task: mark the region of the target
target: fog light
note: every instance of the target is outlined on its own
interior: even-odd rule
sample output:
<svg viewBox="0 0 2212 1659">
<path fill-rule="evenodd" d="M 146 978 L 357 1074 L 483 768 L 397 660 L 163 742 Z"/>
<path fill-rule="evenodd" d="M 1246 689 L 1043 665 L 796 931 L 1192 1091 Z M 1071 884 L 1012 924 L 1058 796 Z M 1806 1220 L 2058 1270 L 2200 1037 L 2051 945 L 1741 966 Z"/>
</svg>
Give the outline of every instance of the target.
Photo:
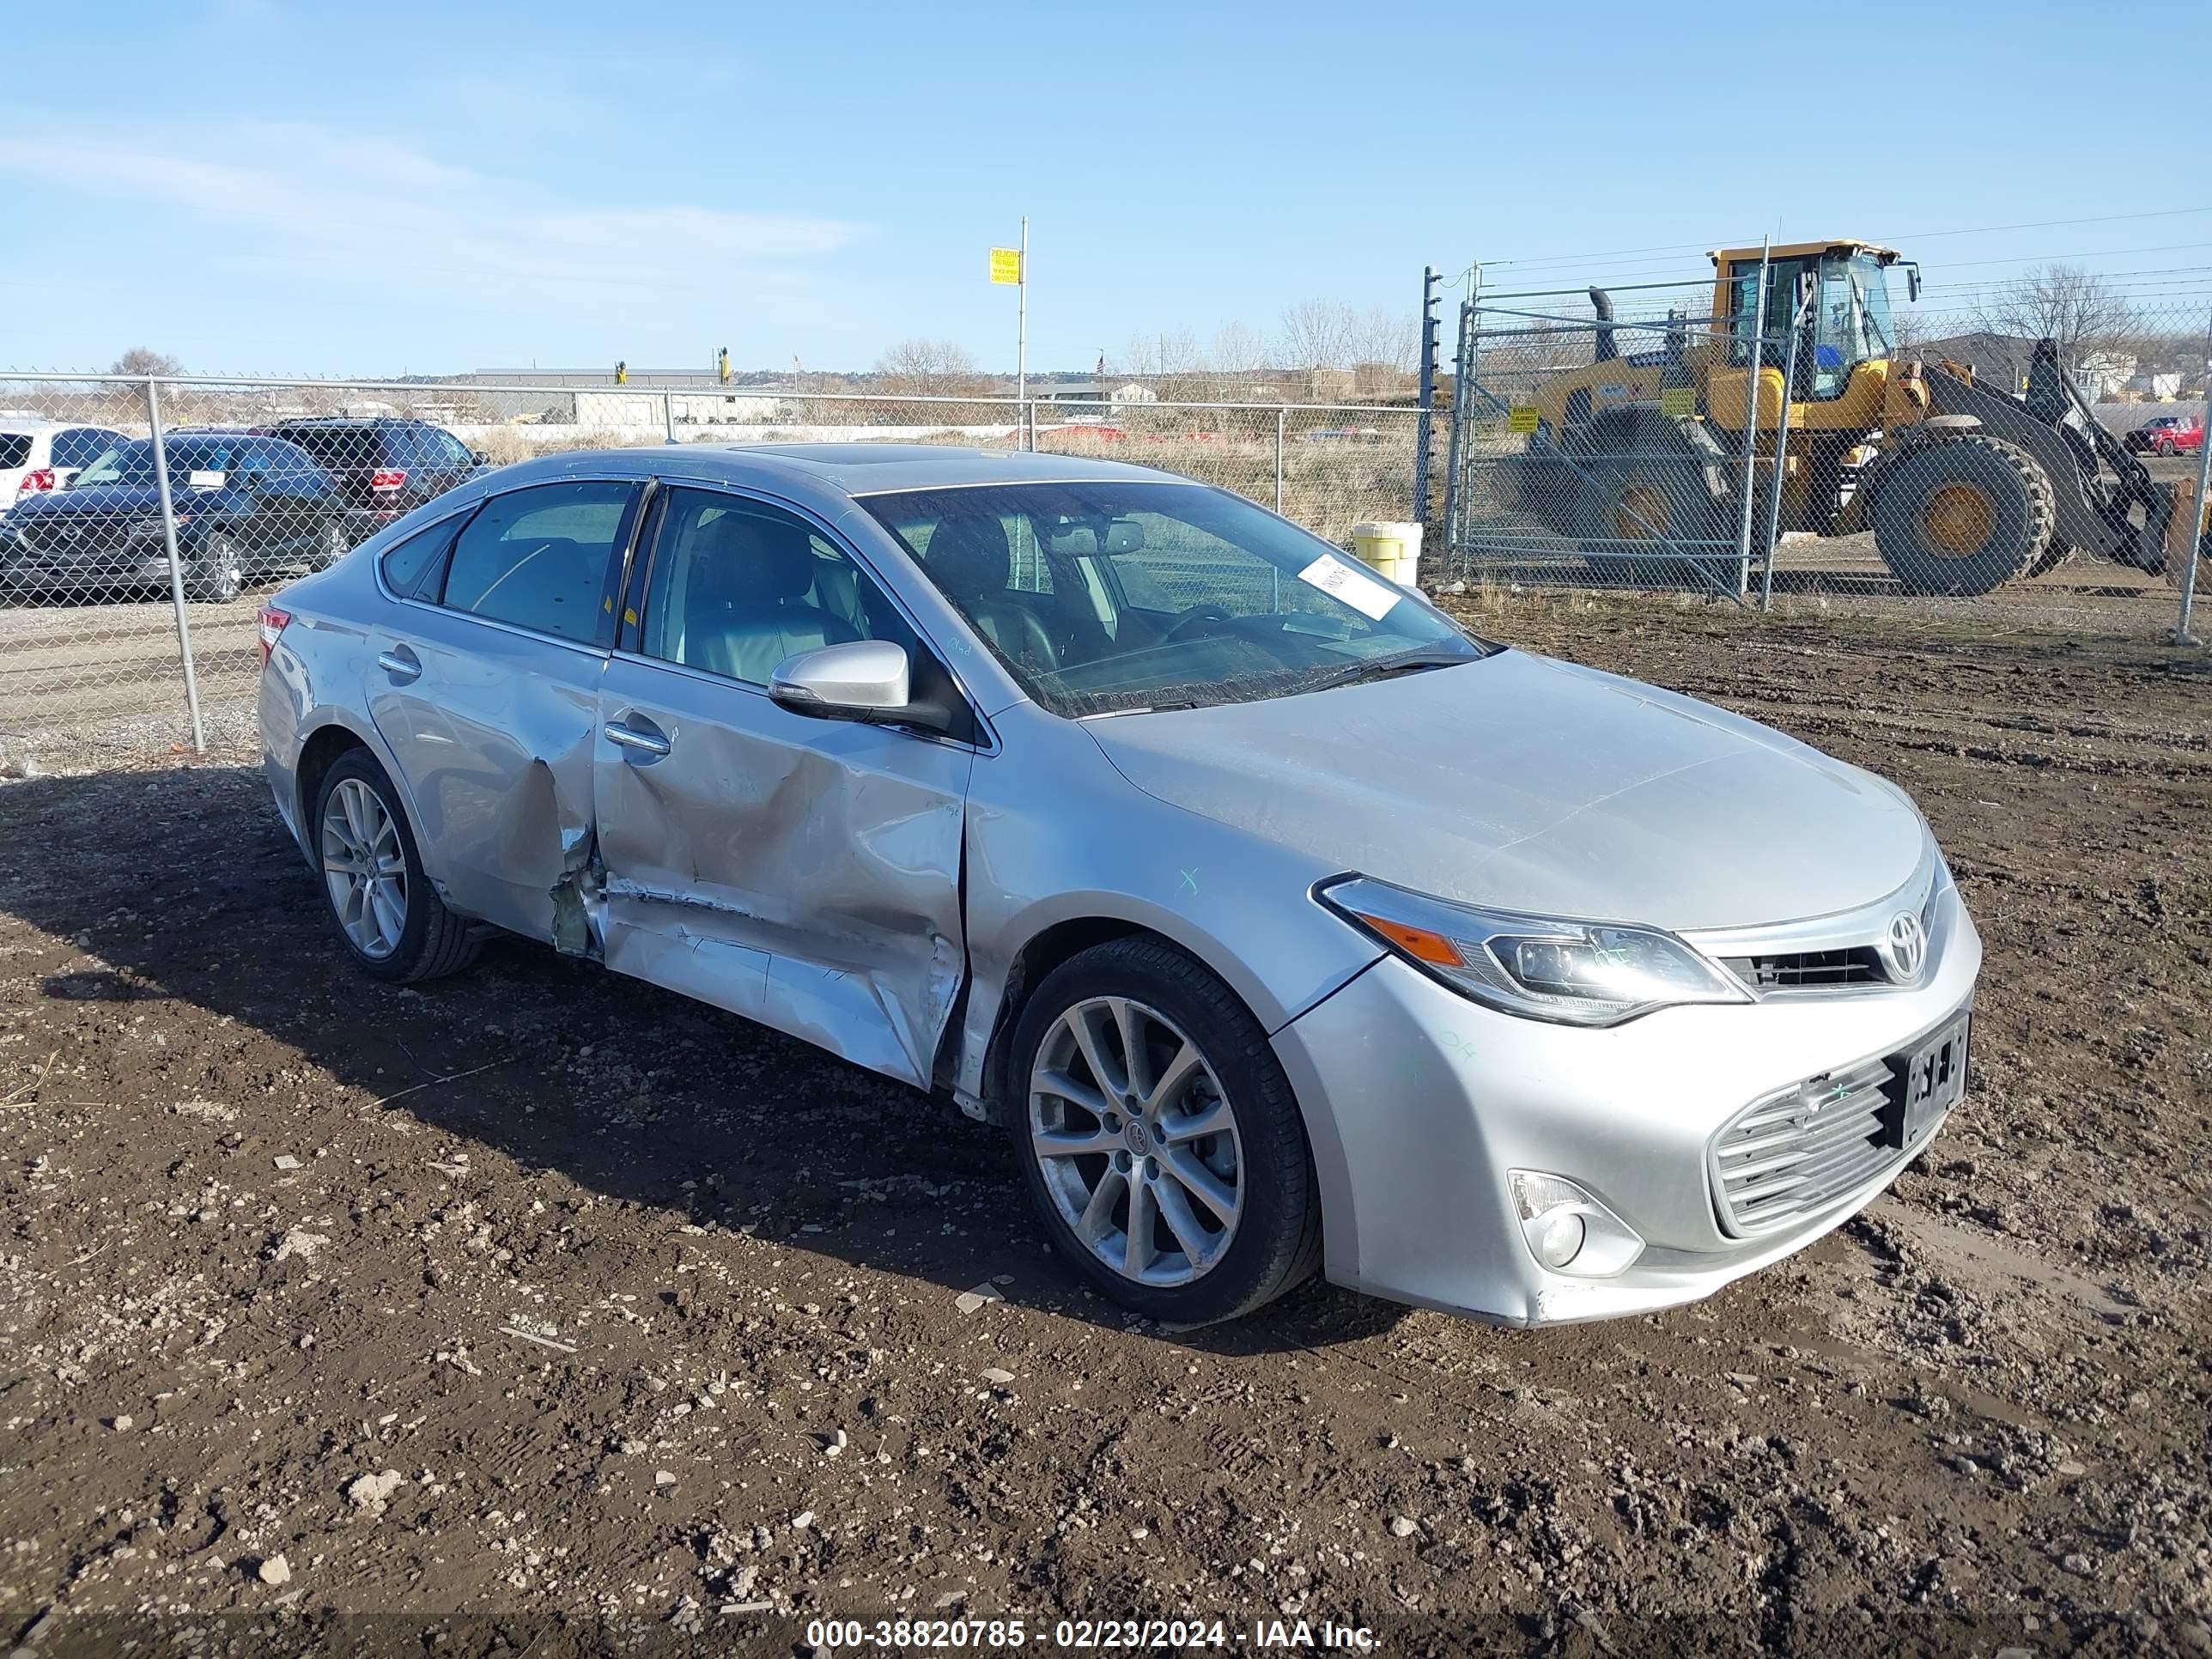
<svg viewBox="0 0 2212 1659">
<path fill-rule="evenodd" d="M 1536 1251 L 1539 1258 L 1547 1266 L 1556 1269 L 1566 1267 L 1581 1250 L 1586 1236 L 1587 1228 L 1581 1214 L 1571 1211 L 1559 1209 L 1544 1219 L 1539 1227 Z"/>
<path fill-rule="evenodd" d="M 1530 1252 L 1545 1268 L 1580 1277 L 1604 1277 L 1623 1271 L 1641 1255 L 1644 1243 L 1639 1235 L 1585 1188 L 1564 1177 L 1541 1171 L 1508 1170 L 1508 1182 L 1515 1212 Z"/>
</svg>

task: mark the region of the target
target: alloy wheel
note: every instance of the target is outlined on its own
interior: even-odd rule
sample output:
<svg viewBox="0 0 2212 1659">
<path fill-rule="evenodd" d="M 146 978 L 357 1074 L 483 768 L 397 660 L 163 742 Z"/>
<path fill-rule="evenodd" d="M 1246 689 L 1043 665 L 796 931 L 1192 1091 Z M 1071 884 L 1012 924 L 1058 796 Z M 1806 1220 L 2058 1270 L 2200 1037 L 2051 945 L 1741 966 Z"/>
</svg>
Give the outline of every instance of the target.
<svg viewBox="0 0 2212 1659">
<path fill-rule="evenodd" d="M 1233 1106 L 1198 1045 L 1160 1012 L 1127 997 L 1100 996 L 1078 1002 L 1063 1012 L 1037 1048 L 1028 1092 L 1029 1131 L 1039 1170 L 1055 1210 L 1079 1243 L 1109 1269 L 1130 1281 L 1162 1287 L 1189 1284 L 1216 1267 L 1230 1249 L 1244 1208 L 1244 1161 Z"/>
<path fill-rule="evenodd" d="M 331 905 L 348 939 L 367 957 L 378 960 L 391 956 L 400 945 L 408 915 L 408 881 L 405 859 L 396 818 L 374 789 L 361 778 L 346 777 L 333 787 L 324 807 L 321 826 L 322 861 Z"/>
</svg>

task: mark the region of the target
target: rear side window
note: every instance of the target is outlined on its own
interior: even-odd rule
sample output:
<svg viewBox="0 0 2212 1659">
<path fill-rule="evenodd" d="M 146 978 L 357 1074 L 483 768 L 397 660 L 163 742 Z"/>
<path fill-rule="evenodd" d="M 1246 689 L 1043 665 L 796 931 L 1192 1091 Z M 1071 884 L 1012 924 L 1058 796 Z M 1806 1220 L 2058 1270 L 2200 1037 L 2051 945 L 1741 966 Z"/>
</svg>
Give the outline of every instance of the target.
<svg viewBox="0 0 2212 1659">
<path fill-rule="evenodd" d="M 455 544 L 444 581 L 442 603 L 448 607 L 583 643 L 609 643 L 612 636 L 611 575 L 638 497 L 637 485 L 611 482 L 576 482 L 540 486 L 493 497 L 470 521 Z"/>
<path fill-rule="evenodd" d="M 117 434 L 97 428 L 68 428 L 56 434 L 52 445 L 52 463 L 56 467 L 76 469 L 88 465 L 118 441 Z"/>
<path fill-rule="evenodd" d="M 0 433 L 0 467 L 13 468 L 24 465 L 30 453 L 33 440 L 28 434 Z"/>
<path fill-rule="evenodd" d="M 415 597 L 419 585 L 452 544 L 462 521 L 463 515 L 449 519 L 405 539 L 383 554 L 381 567 L 386 583 L 396 595 Z"/>
<path fill-rule="evenodd" d="M 381 464 L 377 432 L 374 428 L 336 426 L 304 426 L 281 428 L 278 435 L 301 447 L 320 465 L 326 468 L 374 468 Z"/>
</svg>

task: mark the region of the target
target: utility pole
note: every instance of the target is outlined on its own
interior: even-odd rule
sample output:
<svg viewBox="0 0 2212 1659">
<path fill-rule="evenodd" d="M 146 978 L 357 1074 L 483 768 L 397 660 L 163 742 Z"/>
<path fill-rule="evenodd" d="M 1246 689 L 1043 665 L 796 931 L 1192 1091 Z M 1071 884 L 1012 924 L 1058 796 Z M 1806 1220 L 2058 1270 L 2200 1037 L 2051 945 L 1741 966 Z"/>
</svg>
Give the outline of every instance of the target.
<svg viewBox="0 0 2212 1659">
<path fill-rule="evenodd" d="M 1026 295 L 1027 276 L 1027 219 L 1025 214 L 1021 220 L 1019 264 L 1019 278 L 1018 285 L 1018 404 L 1026 403 Z"/>
</svg>

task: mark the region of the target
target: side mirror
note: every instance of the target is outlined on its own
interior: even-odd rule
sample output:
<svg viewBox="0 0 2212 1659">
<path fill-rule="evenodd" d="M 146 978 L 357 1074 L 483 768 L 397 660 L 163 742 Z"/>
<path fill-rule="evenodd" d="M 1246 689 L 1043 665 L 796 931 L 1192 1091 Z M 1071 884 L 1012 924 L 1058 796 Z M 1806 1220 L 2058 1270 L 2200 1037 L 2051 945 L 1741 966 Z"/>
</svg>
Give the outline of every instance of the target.
<svg viewBox="0 0 2212 1659">
<path fill-rule="evenodd" d="M 491 465 L 491 459 L 488 452 L 482 450 L 473 450 L 469 453 L 472 465 L 480 467 L 486 467 Z"/>
<path fill-rule="evenodd" d="M 947 712 L 933 703 L 913 702 L 910 697 L 910 665 L 904 648 L 886 641 L 858 641 L 798 653 L 781 662 L 771 674 L 769 690 L 772 701 L 792 713 L 813 718 L 880 724 L 914 725 L 942 731 L 950 726 Z"/>
</svg>

